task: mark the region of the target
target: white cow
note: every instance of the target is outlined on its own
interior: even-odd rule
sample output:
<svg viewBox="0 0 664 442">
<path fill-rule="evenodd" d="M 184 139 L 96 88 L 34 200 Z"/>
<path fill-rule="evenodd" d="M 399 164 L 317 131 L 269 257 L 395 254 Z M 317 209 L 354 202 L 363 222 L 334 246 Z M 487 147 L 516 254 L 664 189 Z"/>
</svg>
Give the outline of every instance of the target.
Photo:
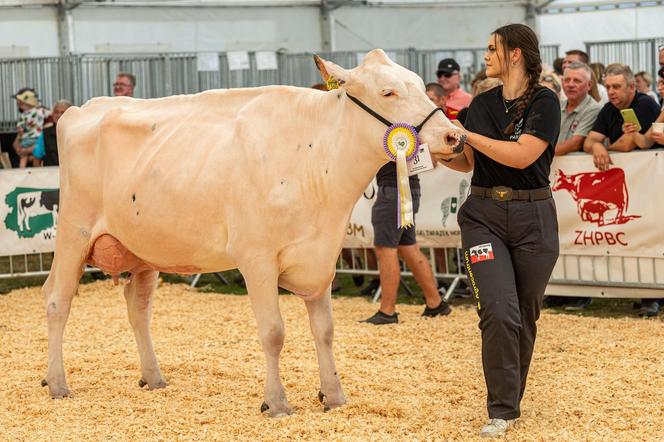
<svg viewBox="0 0 664 442">
<path fill-rule="evenodd" d="M 154 388 L 166 387 L 153 348 L 150 333 L 151 297 L 159 272 L 198 273 L 238 268 L 244 277 L 267 362 L 263 409 L 273 417 L 292 413 L 279 375 L 279 357 L 285 336 L 278 304 L 278 285 L 304 298 L 316 346 L 320 369 L 320 396 L 327 410 L 345 403 L 332 352 L 333 326 L 329 289 L 352 208 L 379 168 L 389 160 L 382 146 L 386 126 L 348 97 L 353 96 L 387 120 L 417 125 L 434 110 L 419 76 L 392 62 L 381 50 L 373 50 L 359 67 L 349 70 L 315 57 L 324 80 L 335 79 L 343 88 L 328 92 L 284 86 L 209 91 L 198 94 L 147 100 L 127 98 L 95 98 L 83 106 L 69 108 L 58 124 L 61 197 L 61 209 L 53 268 L 44 286 L 48 324 L 48 372 L 43 384 L 48 385 L 52 398 L 69 395 L 63 366 L 62 341 L 64 328 L 84 264 L 92 264 L 115 276 L 122 272 L 132 273 L 124 291 L 140 357 L 142 375 L 139 385 Z M 422 142 L 428 143 L 436 160 L 451 158 L 463 149 L 463 133 L 437 111 L 421 129 Z"/>
</svg>

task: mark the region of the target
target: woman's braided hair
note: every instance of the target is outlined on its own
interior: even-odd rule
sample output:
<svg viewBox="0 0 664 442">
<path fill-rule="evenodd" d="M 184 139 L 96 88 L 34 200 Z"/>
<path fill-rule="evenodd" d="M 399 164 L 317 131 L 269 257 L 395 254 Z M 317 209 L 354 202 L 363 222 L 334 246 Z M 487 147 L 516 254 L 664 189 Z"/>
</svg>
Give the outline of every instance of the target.
<svg viewBox="0 0 664 442">
<path fill-rule="evenodd" d="M 541 60 L 538 40 L 534 31 L 528 26 L 521 24 L 510 24 L 494 30 L 493 34 L 501 37 L 503 49 L 503 63 L 506 68 L 509 63 L 509 51 L 517 48 L 521 49 L 522 57 L 524 61 L 526 74 L 528 81 L 527 89 L 520 99 L 516 107 L 516 112 L 514 117 L 504 131 L 505 136 L 514 134 L 516 125 L 522 118 L 525 110 L 530 103 L 536 91 L 540 89 L 539 80 L 541 72 Z"/>
</svg>

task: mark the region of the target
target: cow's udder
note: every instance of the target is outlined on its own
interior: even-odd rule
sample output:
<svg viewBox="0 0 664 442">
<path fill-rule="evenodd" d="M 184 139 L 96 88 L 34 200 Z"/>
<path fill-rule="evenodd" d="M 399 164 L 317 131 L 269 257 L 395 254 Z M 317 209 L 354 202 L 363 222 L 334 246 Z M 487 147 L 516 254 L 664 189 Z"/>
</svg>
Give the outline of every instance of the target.
<svg viewBox="0 0 664 442">
<path fill-rule="evenodd" d="M 200 269 L 194 266 L 179 265 L 175 266 L 161 267 L 150 264 L 140 259 L 130 251 L 119 241 L 111 235 L 107 234 L 101 234 L 95 241 L 86 263 L 98 268 L 104 272 L 113 276 L 117 276 L 124 272 L 136 273 L 145 270 L 156 270 L 171 273 L 191 274 L 200 273 Z"/>
</svg>

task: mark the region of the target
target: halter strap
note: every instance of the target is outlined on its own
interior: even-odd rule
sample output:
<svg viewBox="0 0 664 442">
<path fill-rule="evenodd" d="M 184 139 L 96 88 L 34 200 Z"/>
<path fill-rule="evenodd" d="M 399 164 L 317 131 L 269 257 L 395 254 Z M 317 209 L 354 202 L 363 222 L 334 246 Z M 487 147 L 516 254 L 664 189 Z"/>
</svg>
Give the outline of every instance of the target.
<svg viewBox="0 0 664 442">
<path fill-rule="evenodd" d="M 425 123 L 438 111 L 444 112 L 443 111 L 440 107 L 436 107 L 436 108 L 432 110 L 426 118 L 417 126 L 414 128 L 418 131 L 416 132 L 420 132 Z"/>
<path fill-rule="evenodd" d="M 355 103 L 364 110 L 374 117 L 380 121 L 388 127 L 392 126 L 392 123 L 370 108 L 363 103 L 358 99 L 349 94 L 346 95 Z"/>
<path fill-rule="evenodd" d="M 346 95 L 356 104 L 361 108 L 388 127 L 394 125 L 388 120 L 376 112 L 366 105 L 361 101 L 355 97 L 347 93 Z M 438 111 L 444 112 L 441 108 L 437 107 L 428 114 L 428 116 L 417 126 L 415 126 L 416 131 L 420 132 L 423 127 L 428 120 Z"/>
</svg>

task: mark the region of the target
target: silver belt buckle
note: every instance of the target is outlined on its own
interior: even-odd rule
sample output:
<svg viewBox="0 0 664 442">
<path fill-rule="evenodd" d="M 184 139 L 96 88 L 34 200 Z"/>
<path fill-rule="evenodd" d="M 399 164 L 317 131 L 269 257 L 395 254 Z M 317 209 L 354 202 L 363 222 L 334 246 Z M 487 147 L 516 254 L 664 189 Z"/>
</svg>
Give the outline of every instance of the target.
<svg viewBox="0 0 664 442">
<path fill-rule="evenodd" d="M 492 199 L 499 201 L 508 201 L 512 200 L 513 193 L 513 189 L 509 187 L 505 186 L 494 186 L 491 190 L 491 195 Z"/>
</svg>

